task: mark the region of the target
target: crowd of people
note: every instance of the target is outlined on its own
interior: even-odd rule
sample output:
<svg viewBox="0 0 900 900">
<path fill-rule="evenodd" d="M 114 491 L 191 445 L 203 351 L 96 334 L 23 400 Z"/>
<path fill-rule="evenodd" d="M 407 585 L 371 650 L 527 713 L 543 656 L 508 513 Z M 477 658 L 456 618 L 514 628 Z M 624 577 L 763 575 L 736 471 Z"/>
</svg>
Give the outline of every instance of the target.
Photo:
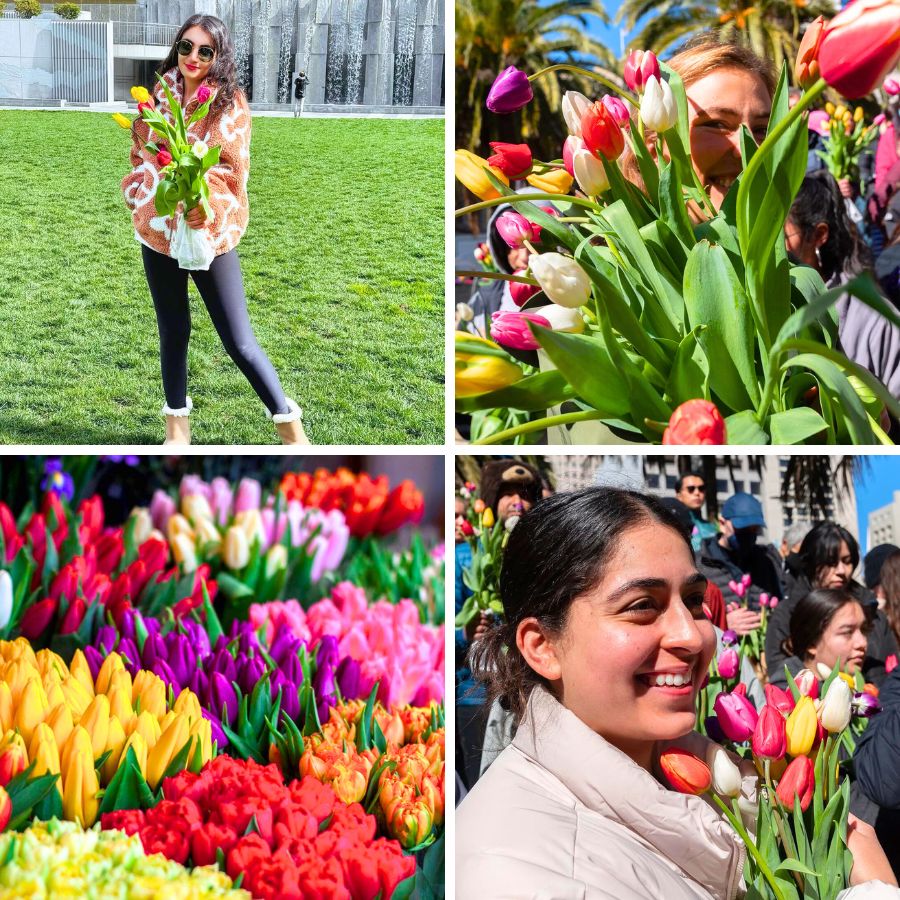
<svg viewBox="0 0 900 900">
<path fill-rule="evenodd" d="M 697 686 L 729 632 L 733 641 L 763 629 L 758 660 L 744 660 L 737 675 L 749 700 L 761 709 L 769 685 L 787 687 L 788 675 L 825 681 L 835 668 L 848 677 L 861 676 L 883 707 L 859 737 L 851 763 L 849 847 L 853 854 L 852 885 L 879 886 L 873 897 L 900 897 L 900 665 L 900 547 L 882 543 L 861 558 L 858 542 L 846 527 L 830 520 L 788 526 L 779 547 L 765 541 L 766 522 L 759 499 L 741 491 L 728 496 L 715 516 L 707 515 L 705 478 L 700 472 L 682 473 L 670 498 L 617 487 L 594 487 L 556 494 L 544 489 L 540 470 L 520 460 L 496 459 L 484 464 L 480 492 L 483 512 L 508 532 L 497 583 L 503 612 L 482 611 L 456 632 L 457 788 L 457 891 L 459 897 L 699 897 L 731 897 L 743 864 L 730 827 L 709 805 L 665 789 L 658 758 L 660 746 L 674 743 L 702 756 L 710 738 L 698 733 L 697 690 L 654 691 L 652 679 L 661 671 Z M 457 503 L 456 610 L 464 608 L 476 537 L 466 525 L 472 485 L 464 487 Z M 749 768 L 746 790 L 757 774 Z"/>
</svg>

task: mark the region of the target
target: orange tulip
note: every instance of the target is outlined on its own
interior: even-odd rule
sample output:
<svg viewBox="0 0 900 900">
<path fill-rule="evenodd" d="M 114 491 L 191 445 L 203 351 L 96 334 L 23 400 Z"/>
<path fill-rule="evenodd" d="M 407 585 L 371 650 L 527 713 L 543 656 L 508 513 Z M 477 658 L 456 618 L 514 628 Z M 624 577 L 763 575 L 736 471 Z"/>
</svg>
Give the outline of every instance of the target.
<svg viewBox="0 0 900 900">
<path fill-rule="evenodd" d="M 676 748 L 669 748 L 662 753 L 659 759 L 660 767 L 672 787 L 680 792 L 697 795 L 704 794 L 711 786 L 711 773 L 706 763 L 687 751 Z"/>
</svg>

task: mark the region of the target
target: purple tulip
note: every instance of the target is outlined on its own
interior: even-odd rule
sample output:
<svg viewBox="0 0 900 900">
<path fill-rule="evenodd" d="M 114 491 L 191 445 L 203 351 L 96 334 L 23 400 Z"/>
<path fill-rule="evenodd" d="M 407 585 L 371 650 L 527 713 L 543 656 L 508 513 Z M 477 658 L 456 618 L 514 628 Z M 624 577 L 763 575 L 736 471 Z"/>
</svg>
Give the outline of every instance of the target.
<svg viewBox="0 0 900 900">
<path fill-rule="evenodd" d="M 198 657 L 203 658 L 211 654 L 211 648 L 209 638 L 205 628 L 197 622 L 189 619 L 183 619 L 180 624 L 184 630 L 184 636 L 196 653 Z"/>
<path fill-rule="evenodd" d="M 336 675 L 337 682 L 342 696 L 346 699 L 354 699 L 360 696 L 359 690 L 360 678 L 360 665 L 358 661 L 347 655 L 341 662 L 337 668 Z"/>
<path fill-rule="evenodd" d="M 882 706 L 877 698 L 868 692 L 864 691 L 854 693 L 851 703 L 851 709 L 854 716 L 860 717 L 869 718 L 881 712 Z"/>
<path fill-rule="evenodd" d="M 152 667 L 152 671 L 164 680 L 163 681 L 172 686 L 176 697 L 184 686 L 171 667 L 164 659 L 158 658 Z"/>
<path fill-rule="evenodd" d="M 296 654 L 288 656 L 280 668 L 286 678 L 297 684 L 302 684 L 304 680 L 303 668 L 299 658 Z"/>
<path fill-rule="evenodd" d="M 296 656 L 303 642 L 291 631 L 290 626 L 283 623 L 278 626 L 273 640 L 269 649 L 270 656 L 280 665 L 290 656 Z"/>
<path fill-rule="evenodd" d="M 722 678 L 729 679 L 734 678 L 739 671 L 740 661 L 737 651 L 734 648 L 730 647 L 723 650 L 717 660 L 717 666 L 719 674 Z"/>
<path fill-rule="evenodd" d="M 141 668 L 141 657 L 134 640 L 127 638 L 122 638 L 119 642 L 118 649 L 118 653 L 125 658 L 125 666 L 133 678 Z"/>
<path fill-rule="evenodd" d="M 190 643 L 186 637 L 172 632 L 167 637 L 166 641 L 169 646 L 168 663 L 180 684 L 185 685 L 189 683 L 193 673 L 197 668 L 197 657 Z M 175 640 L 168 640 L 175 637 Z"/>
<path fill-rule="evenodd" d="M 93 643 L 98 649 L 102 649 L 107 654 L 111 653 L 116 648 L 119 636 L 115 626 L 106 625 L 98 629 L 97 635 Z"/>
<path fill-rule="evenodd" d="M 321 667 L 325 666 L 332 667 L 336 666 L 340 661 L 338 639 L 332 635 L 324 635 L 321 639 L 316 651 L 316 663 L 317 667 Z"/>
<path fill-rule="evenodd" d="M 143 650 L 141 655 L 144 668 L 152 669 L 158 660 L 166 660 L 168 652 L 164 641 L 158 633 L 151 632 L 148 636 L 144 644 Z"/>
<path fill-rule="evenodd" d="M 92 677 L 95 681 L 105 658 L 94 646 L 85 646 L 84 653 L 90 669 Z"/>
<path fill-rule="evenodd" d="M 245 660 L 238 668 L 238 676 L 236 680 L 244 694 L 250 694 L 258 681 L 264 676 L 266 669 L 265 665 L 260 657 L 255 656 Z"/>
<path fill-rule="evenodd" d="M 204 663 L 204 667 L 209 674 L 216 673 L 220 674 L 230 683 L 237 680 L 237 667 L 233 657 L 227 653 L 223 653 L 214 658 L 212 669 L 210 669 L 209 662 L 209 657 Z"/>
<path fill-rule="evenodd" d="M 228 745 L 229 741 L 222 727 L 220 719 L 216 716 L 211 714 L 207 709 L 201 709 L 202 716 L 210 722 L 211 728 L 211 740 L 216 743 L 220 752 Z"/>
<path fill-rule="evenodd" d="M 139 614 L 135 610 L 127 609 L 122 617 L 122 623 L 120 629 L 121 638 L 127 638 L 133 641 L 137 640 L 135 624 L 135 616 Z"/>
<path fill-rule="evenodd" d="M 727 647 L 737 644 L 739 640 L 737 633 L 733 629 L 728 629 L 723 632 L 722 639 L 722 643 Z"/>
<path fill-rule="evenodd" d="M 259 481 L 251 478 L 242 478 L 238 486 L 234 499 L 234 514 L 260 508 L 261 498 L 262 489 Z"/>
<path fill-rule="evenodd" d="M 497 76 L 489 92 L 486 103 L 488 109 L 493 113 L 504 114 L 515 112 L 529 103 L 533 98 L 533 91 L 526 73 L 513 66 L 510 66 Z"/>
<path fill-rule="evenodd" d="M 209 699 L 208 708 L 216 715 L 220 717 L 225 724 L 231 725 L 238 713 L 239 699 L 233 685 L 220 672 L 215 672 L 210 676 L 208 693 Z"/>
<path fill-rule="evenodd" d="M 161 490 L 156 490 L 153 495 L 150 505 L 149 510 L 152 521 L 154 527 L 165 533 L 166 531 L 169 519 L 178 511 L 174 500 Z"/>
<path fill-rule="evenodd" d="M 209 679 L 207 675 L 202 669 L 198 668 L 193 672 L 190 683 L 191 690 L 196 694 L 198 698 L 204 698 L 208 696 L 209 683 Z"/>
<path fill-rule="evenodd" d="M 318 667 L 313 679 L 313 686 L 315 693 L 320 722 L 328 721 L 330 708 L 336 704 L 334 669 L 329 665 Z"/>
<path fill-rule="evenodd" d="M 297 684 L 286 678 L 280 672 L 276 672 L 272 679 L 275 696 L 280 688 L 282 692 L 281 707 L 282 715 L 297 723 L 300 717 L 299 690 Z"/>
<path fill-rule="evenodd" d="M 706 734 L 717 743 L 722 743 L 727 739 L 725 734 L 721 727 L 717 717 L 714 715 L 706 718 L 705 723 Z"/>
</svg>

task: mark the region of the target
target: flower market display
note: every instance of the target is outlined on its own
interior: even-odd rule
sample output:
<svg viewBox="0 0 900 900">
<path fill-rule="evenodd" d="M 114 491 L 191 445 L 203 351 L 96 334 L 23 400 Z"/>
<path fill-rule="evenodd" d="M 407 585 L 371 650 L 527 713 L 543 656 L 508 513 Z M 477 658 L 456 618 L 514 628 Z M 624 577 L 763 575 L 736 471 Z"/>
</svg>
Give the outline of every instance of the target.
<svg viewBox="0 0 900 900">
<path fill-rule="evenodd" d="M 100 896 L 115 885 L 116 896 L 390 898 L 443 896 L 444 712 L 443 550 L 408 532 L 422 518 L 424 502 L 414 484 L 340 470 L 290 474 L 267 490 L 255 479 L 206 481 L 189 474 L 171 494 L 158 489 L 147 507 L 134 508 L 122 526 L 109 526 L 99 494 L 74 503 L 72 479 L 61 464 L 49 468 L 39 503 L 15 511 L 0 501 L 0 822 L 0 885 L 4 896 L 42 896 L 55 891 Z M 403 528 L 408 550 L 396 550 L 390 538 Z"/>
<path fill-rule="evenodd" d="M 783 228 L 808 164 L 807 112 L 827 88 L 851 101 L 877 89 L 900 57 L 897 4 L 857 0 L 829 21 L 812 23 L 800 46 L 793 79 L 806 93 L 790 107 L 787 66 L 782 67 L 765 138 L 758 146 L 745 128 L 742 137 L 742 170 L 716 210 L 691 160 L 687 95 L 680 76 L 649 52 L 635 51 L 627 58 L 623 88 L 596 72 L 561 63 L 531 74 L 511 66 L 498 75 L 487 98 L 488 112 L 500 116 L 522 109 L 534 99 L 533 81 L 562 68 L 609 91 L 597 99 L 569 90 L 561 102 L 568 136 L 557 160 L 536 161 L 527 144 L 493 143 L 494 154 L 485 160 L 464 149 L 456 152 L 456 177 L 480 201 L 457 211 L 458 217 L 507 204 L 496 225 L 504 243 L 530 252 L 528 267 L 511 274 L 484 271 L 461 274 L 508 280 L 518 311 L 502 311 L 470 333 L 456 331 L 456 411 L 471 414 L 474 443 L 524 442 L 551 429 L 591 422 L 592 442 L 733 444 L 892 443 L 882 427 L 884 411 L 900 417 L 900 404 L 880 381 L 837 349 L 836 301 L 847 291 L 897 325 L 898 313 L 864 276 L 828 291 L 818 273 L 787 258 Z M 834 109 L 826 153 L 829 167 L 844 174 L 875 130 L 845 109 Z M 529 187 L 517 193 L 509 185 L 524 177 Z"/>
</svg>

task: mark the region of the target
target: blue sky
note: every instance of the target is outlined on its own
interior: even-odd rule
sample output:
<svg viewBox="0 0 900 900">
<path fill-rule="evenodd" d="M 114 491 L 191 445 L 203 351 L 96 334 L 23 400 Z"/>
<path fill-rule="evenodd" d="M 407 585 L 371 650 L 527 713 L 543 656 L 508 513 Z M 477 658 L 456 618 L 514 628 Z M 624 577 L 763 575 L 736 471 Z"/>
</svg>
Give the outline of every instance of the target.
<svg viewBox="0 0 900 900">
<path fill-rule="evenodd" d="M 869 464 L 862 476 L 858 476 L 854 481 L 858 513 L 858 531 L 862 553 L 867 552 L 866 539 L 868 513 L 887 504 L 892 500 L 894 490 L 900 490 L 900 456 L 874 456 L 868 456 Z"/>
</svg>

